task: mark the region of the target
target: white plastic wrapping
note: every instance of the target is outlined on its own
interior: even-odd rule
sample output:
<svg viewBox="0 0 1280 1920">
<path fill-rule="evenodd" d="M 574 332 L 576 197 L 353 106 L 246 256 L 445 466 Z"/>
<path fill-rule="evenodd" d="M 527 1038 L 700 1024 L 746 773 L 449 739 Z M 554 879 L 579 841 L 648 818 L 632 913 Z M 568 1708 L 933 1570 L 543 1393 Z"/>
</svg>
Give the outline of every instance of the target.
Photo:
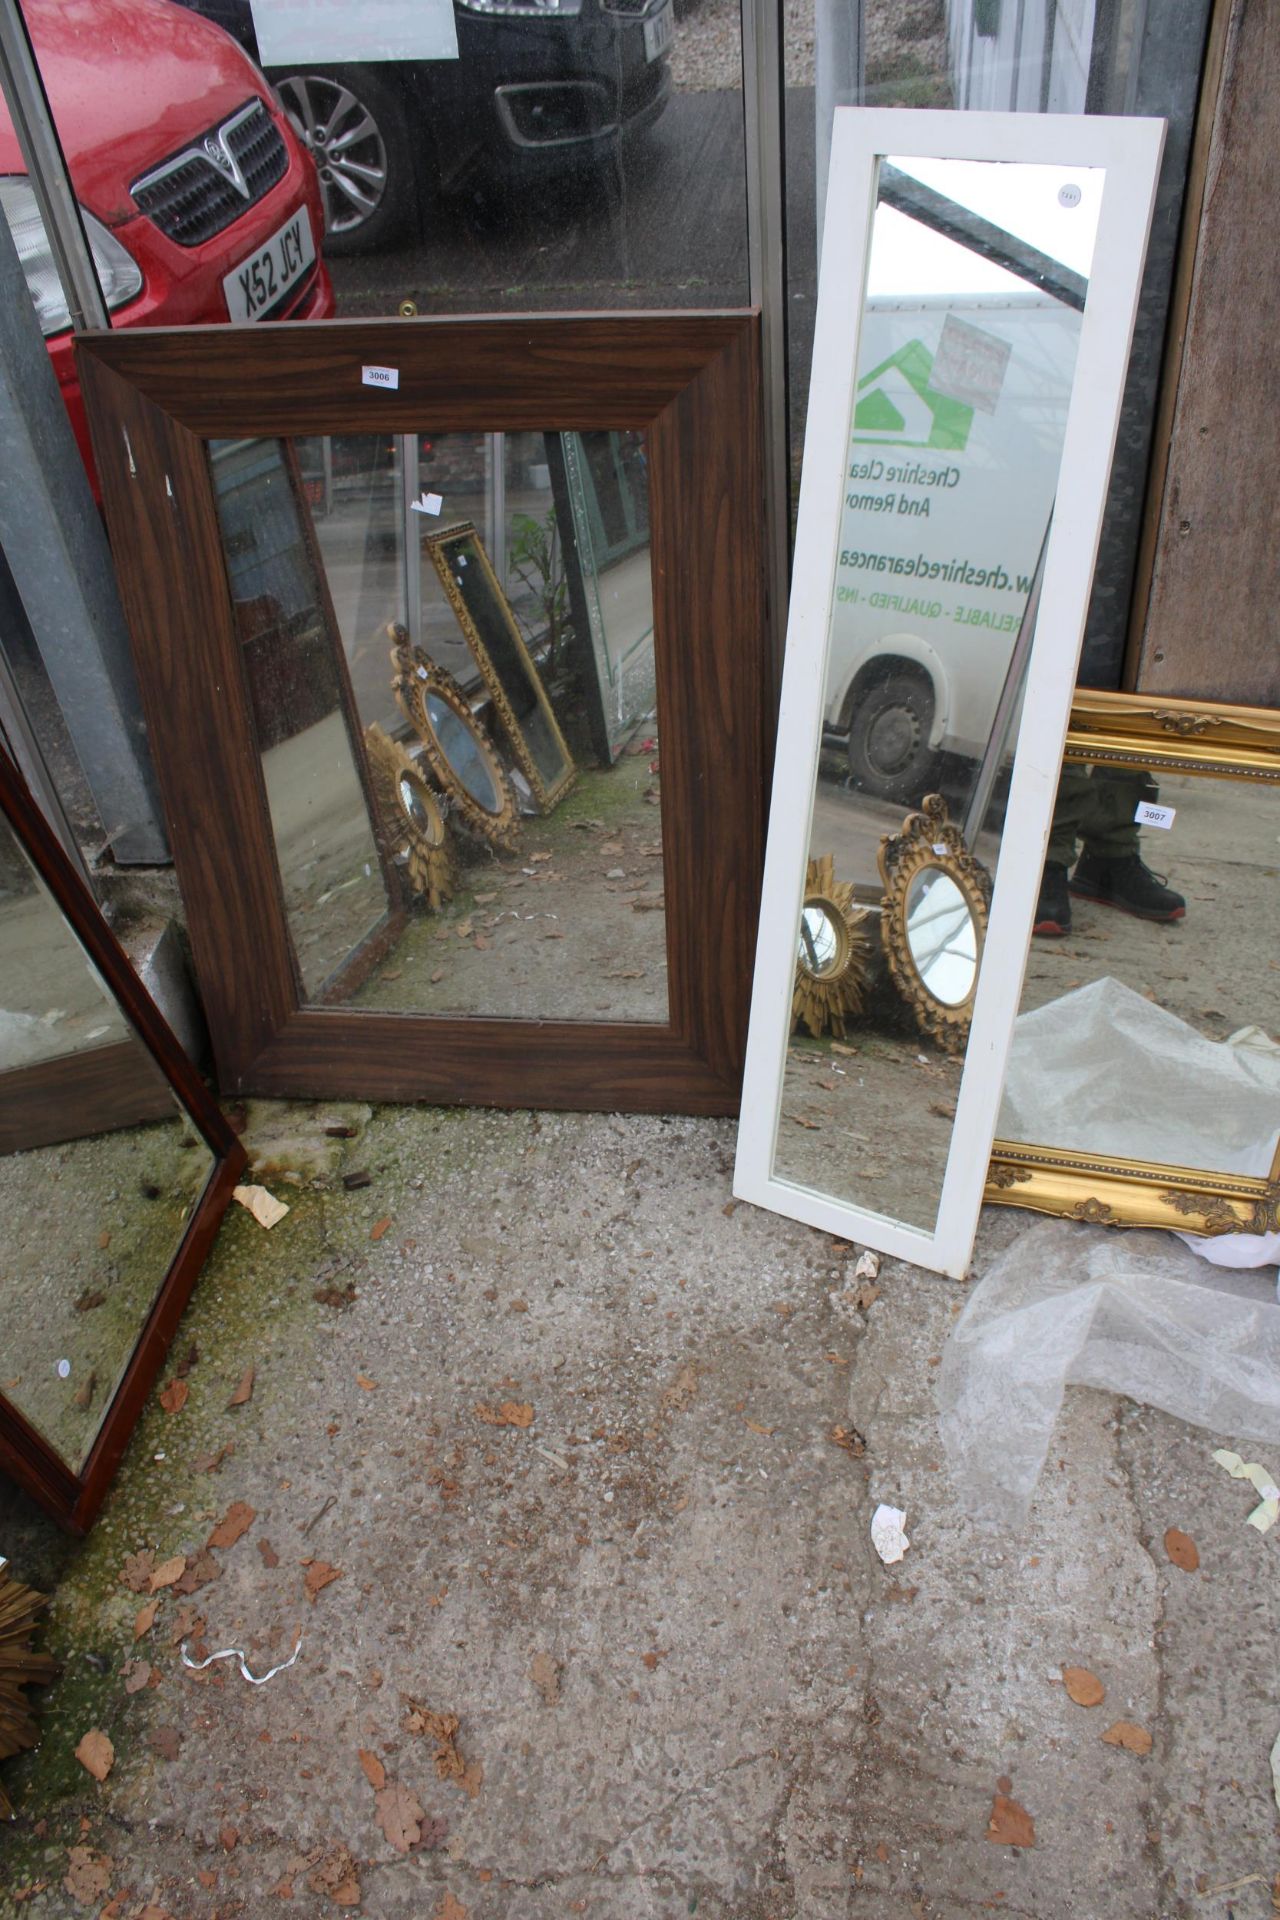
<svg viewBox="0 0 1280 1920">
<path fill-rule="evenodd" d="M 1242 1032 L 1227 1042 L 1210 1041 L 1172 1014 L 1108 976 L 1017 1018 L 997 1133 L 1002 1140 L 1262 1177 L 1269 1173 L 1280 1133 L 1280 1051 Z"/>
<path fill-rule="evenodd" d="M 1280 1306 L 1266 1277 L 1210 1269 L 1170 1233 L 1112 1231 L 1050 1219 L 1031 1228 L 998 1258 L 973 1290 L 944 1350 L 937 1389 L 944 1449 L 964 1506 L 977 1519 L 1008 1526 L 1025 1519 L 1067 1384 L 1092 1386 L 1149 1404 L 1232 1441 L 1248 1439 L 1280 1445 Z"/>
</svg>

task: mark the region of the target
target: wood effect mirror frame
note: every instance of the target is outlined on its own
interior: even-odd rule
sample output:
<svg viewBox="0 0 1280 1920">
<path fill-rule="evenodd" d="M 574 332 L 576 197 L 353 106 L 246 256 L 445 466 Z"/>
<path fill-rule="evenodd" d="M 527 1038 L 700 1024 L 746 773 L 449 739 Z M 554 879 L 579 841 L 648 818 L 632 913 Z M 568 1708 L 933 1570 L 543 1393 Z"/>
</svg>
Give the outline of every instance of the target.
<svg viewBox="0 0 1280 1920">
<path fill-rule="evenodd" d="M 83 1464 L 74 1470 L 15 1405 L 0 1391 L 0 1467 L 73 1533 L 85 1533 L 101 1505 L 145 1400 L 155 1380 L 246 1159 L 244 1149 L 142 985 L 7 754 L 0 747 L 0 808 L 77 940 L 173 1092 L 171 1104 L 183 1107 L 215 1156 L 208 1179 L 187 1220 L 177 1250 L 162 1276 L 130 1357 Z"/>
<path fill-rule="evenodd" d="M 993 1143 L 984 1199 L 1097 1224 L 1172 1228 L 1203 1235 L 1280 1231 L 1280 1148 L 1266 1179 L 1082 1152 L 996 1138 Z M 1074 702 L 1063 758 L 1069 762 L 1269 783 L 1280 793 L 1280 711 L 1147 695 L 1079 691 Z"/>
<path fill-rule="evenodd" d="M 339 322 L 264 328 L 130 329 L 78 338 L 78 360 L 116 559 L 221 1087 L 233 1092 L 566 1108 L 732 1114 L 739 1106 L 777 690 L 765 605 L 758 318 L 750 312 Z M 217 436 L 432 432 L 629 429 L 646 432 L 651 493 L 652 565 L 662 763 L 668 1019 L 652 1023 L 437 1016 L 304 1005 L 288 932 L 203 442 Z M 396 369 L 396 390 L 363 385 L 364 366 Z"/>
</svg>

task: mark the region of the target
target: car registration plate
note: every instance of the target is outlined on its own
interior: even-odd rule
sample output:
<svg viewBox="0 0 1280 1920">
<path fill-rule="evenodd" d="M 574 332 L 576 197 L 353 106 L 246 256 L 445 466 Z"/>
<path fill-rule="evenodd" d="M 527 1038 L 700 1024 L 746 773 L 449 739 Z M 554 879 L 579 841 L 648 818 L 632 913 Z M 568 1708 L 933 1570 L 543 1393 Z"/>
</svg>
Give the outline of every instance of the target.
<svg viewBox="0 0 1280 1920">
<path fill-rule="evenodd" d="M 674 41 L 674 10 L 670 4 L 644 22 L 644 43 L 646 60 L 651 62 L 668 51 Z"/>
<path fill-rule="evenodd" d="M 263 246 L 222 279 L 231 322 L 253 321 L 264 317 L 302 278 L 315 261 L 316 251 L 308 211 L 304 205 Z"/>
</svg>

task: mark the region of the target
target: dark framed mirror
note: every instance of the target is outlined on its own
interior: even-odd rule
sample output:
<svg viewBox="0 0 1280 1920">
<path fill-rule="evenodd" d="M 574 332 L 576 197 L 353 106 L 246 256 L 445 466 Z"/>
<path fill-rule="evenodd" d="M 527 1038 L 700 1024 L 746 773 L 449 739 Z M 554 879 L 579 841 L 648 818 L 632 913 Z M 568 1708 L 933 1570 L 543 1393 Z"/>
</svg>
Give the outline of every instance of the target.
<svg viewBox="0 0 1280 1920">
<path fill-rule="evenodd" d="M 210 1245 L 244 1159 L 243 1150 L 142 986 L 8 757 L 0 748 L 0 1186 L 5 1241 L 0 1271 L 0 1466 L 71 1530 L 85 1531 L 97 1511 Z"/>
<path fill-rule="evenodd" d="M 659 1111 L 737 1111 L 761 870 L 777 671 L 765 619 L 758 323 L 751 313 L 349 323 L 253 334 L 149 330 L 81 338 L 79 356 L 156 764 L 164 793 L 220 1086 L 229 1091 Z M 626 524 L 604 526 L 652 638 L 654 697 L 623 752 L 600 751 L 563 619 L 549 446 L 572 434 L 626 467 Z M 300 658 L 319 628 L 284 623 L 263 660 L 238 643 L 239 597 L 280 590 L 248 581 L 243 556 L 228 554 L 211 473 L 210 446 L 251 441 L 254 460 L 307 511 L 334 619 L 326 643 L 344 654 L 329 678 L 352 689 L 353 722 L 330 703 L 283 741 L 265 735 L 255 677 L 306 685 Z M 433 793 L 444 823 L 452 889 L 412 886 L 402 803 L 380 810 L 366 743 L 377 725 Z M 518 798 L 511 836 L 485 836 L 444 773 L 441 726 L 470 733 L 476 767 L 493 755 Z M 502 688 L 519 657 L 500 600 L 515 613 L 546 707 L 526 675 L 523 764 L 457 610 L 464 608 Z M 485 554 L 502 599 L 445 581 L 426 550 L 438 532 L 468 523 L 484 544 L 440 546 L 483 581 Z M 403 711 L 422 671 L 458 684 L 451 720 Z M 323 930 L 334 949 L 305 967 L 308 935 Z M 614 517 L 621 485 L 597 482 L 594 496 Z M 493 505 L 500 485 L 519 518 L 504 521 Z M 274 567 L 258 516 L 259 561 Z M 573 750 L 570 787 L 556 739 Z"/>
</svg>

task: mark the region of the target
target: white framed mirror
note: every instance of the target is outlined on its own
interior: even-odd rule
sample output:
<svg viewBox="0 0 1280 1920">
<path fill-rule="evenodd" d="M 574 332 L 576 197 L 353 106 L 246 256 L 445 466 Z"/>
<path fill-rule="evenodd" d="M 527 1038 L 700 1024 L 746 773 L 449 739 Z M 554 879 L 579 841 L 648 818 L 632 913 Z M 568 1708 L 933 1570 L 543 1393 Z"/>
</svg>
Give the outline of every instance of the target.
<svg viewBox="0 0 1280 1920">
<path fill-rule="evenodd" d="M 1160 120 L 839 109 L 833 137 L 779 734 L 734 1189 L 737 1196 L 936 1270 L 962 1276 L 971 1251 L 1044 854 L 1103 513 L 1164 130 Z M 808 875 L 819 858 L 870 920 L 873 976 L 839 1038 L 795 1024 L 797 948 Z M 954 929 L 936 1010 L 918 965 L 904 994 L 901 926 L 915 929 L 926 897 L 892 911 L 883 855 L 906 842 L 921 842 L 931 909 L 961 900 L 954 875 L 968 870 L 976 903 L 991 891 L 988 925 Z"/>
</svg>

